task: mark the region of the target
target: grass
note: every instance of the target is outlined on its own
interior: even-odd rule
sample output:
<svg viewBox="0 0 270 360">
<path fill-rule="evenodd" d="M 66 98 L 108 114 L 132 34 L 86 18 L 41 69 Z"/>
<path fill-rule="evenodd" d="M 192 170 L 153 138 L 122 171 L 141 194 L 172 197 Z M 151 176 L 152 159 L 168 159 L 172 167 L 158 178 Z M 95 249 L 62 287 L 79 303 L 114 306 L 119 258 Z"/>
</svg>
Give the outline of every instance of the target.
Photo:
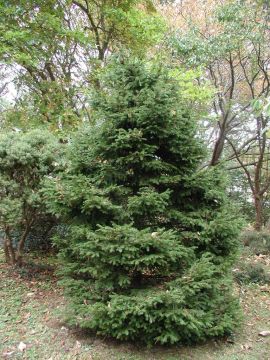
<svg viewBox="0 0 270 360">
<path fill-rule="evenodd" d="M 190 347 L 174 347 L 168 348 L 156 347 L 152 349 L 143 348 L 130 344 L 123 344 L 113 341 L 99 338 L 76 329 L 69 329 L 62 321 L 65 308 L 65 300 L 61 289 L 57 284 L 57 279 L 54 275 L 52 267 L 44 266 L 44 259 L 37 259 L 41 266 L 37 267 L 33 263 L 23 270 L 15 272 L 3 262 L 3 253 L 0 253 L 0 358 L 7 359 L 68 360 L 103 360 L 107 359 L 116 360 L 211 360 L 270 360 L 270 337 L 262 337 L 258 335 L 260 331 L 270 330 L 270 284 L 261 285 L 257 284 L 246 284 L 238 285 L 236 290 L 240 299 L 245 316 L 244 324 L 236 333 L 234 339 L 213 340 L 204 344 Z M 253 262 L 262 262 L 270 270 L 270 257 L 258 257 L 254 255 Z M 21 341 L 27 348 L 23 351 L 17 349 Z M 253 255 L 248 255 L 249 262 Z M 49 259 L 45 259 L 47 264 Z"/>
</svg>

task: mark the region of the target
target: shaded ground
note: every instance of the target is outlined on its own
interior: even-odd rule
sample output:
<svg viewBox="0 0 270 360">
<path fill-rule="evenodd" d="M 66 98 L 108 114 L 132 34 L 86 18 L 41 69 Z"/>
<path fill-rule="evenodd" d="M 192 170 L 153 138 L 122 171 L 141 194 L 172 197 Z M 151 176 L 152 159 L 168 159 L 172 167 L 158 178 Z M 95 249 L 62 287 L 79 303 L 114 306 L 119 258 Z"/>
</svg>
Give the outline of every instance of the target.
<svg viewBox="0 0 270 360">
<path fill-rule="evenodd" d="M 46 266 L 38 268 L 31 266 L 15 274 L 3 263 L 3 254 L 0 252 L 0 358 L 7 359 L 72 360 L 103 360 L 107 359 L 118 360 L 159 360 L 163 359 L 170 360 L 205 360 L 209 359 L 216 360 L 239 360 L 243 359 L 262 360 L 270 360 L 270 336 L 264 337 L 258 335 L 260 331 L 270 330 L 270 285 L 246 285 L 238 286 L 237 290 L 244 312 L 245 317 L 243 326 L 237 332 L 234 339 L 227 339 L 216 341 L 212 341 L 202 345 L 190 347 L 156 348 L 152 349 L 142 348 L 127 344 L 121 344 L 92 336 L 75 329 L 68 329 L 62 322 L 65 304 L 61 289 L 57 284 L 57 280 L 54 276 L 51 268 Z M 262 262 L 270 269 L 270 257 L 252 257 L 248 261 Z"/>
</svg>

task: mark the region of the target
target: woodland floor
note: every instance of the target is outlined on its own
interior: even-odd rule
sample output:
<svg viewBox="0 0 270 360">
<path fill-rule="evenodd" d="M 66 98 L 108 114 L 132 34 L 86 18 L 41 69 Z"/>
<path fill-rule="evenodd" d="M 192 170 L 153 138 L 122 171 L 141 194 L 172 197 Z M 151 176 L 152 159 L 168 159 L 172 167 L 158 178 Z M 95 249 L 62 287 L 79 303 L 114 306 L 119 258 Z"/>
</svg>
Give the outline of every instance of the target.
<svg viewBox="0 0 270 360">
<path fill-rule="evenodd" d="M 189 347 L 172 347 L 168 348 L 156 347 L 149 349 L 128 344 L 122 344 L 117 342 L 95 337 L 77 329 L 69 329 L 63 322 L 65 303 L 61 288 L 57 283 L 57 279 L 53 272 L 55 265 L 50 258 L 51 268 L 44 264 L 44 259 L 36 258 L 34 262 L 40 266 L 33 265 L 14 273 L 4 262 L 2 253 L 0 251 L 0 358 L 7 359 L 68 360 L 107 360 L 174 360 L 178 359 L 183 360 L 205 360 L 209 359 L 220 360 L 252 359 L 257 360 L 270 360 L 270 336 L 263 337 L 258 334 L 262 331 L 270 330 L 270 285 L 237 285 L 236 290 L 241 302 L 244 314 L 243 324 L 237 331 L 233 339 L 214 340 L 201 345 Z M 262 262 L 270 269 L 270 257 L 253 255 L 248 257 L 248 261 Z"/>
</svg>

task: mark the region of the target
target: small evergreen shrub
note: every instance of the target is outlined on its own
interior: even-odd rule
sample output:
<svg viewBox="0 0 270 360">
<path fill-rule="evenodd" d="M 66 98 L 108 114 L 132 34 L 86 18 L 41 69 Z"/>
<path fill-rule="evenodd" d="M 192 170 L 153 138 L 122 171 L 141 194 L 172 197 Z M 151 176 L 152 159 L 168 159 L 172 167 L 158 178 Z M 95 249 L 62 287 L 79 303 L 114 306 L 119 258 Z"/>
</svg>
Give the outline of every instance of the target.
<svg viewBox="0 0 270 360">
<path fill-rule="evenodd" d="M 3 236 L 3 245 L 7 262 L 13 265 L 22 265 L 23 255 L 27 243 L 29 248 L 31 239 L 35 239 L 34 232 L 46 218 L 47 227 L 48 221 L 52 216 L 46 213 L 46 207 L 41 195 L 41 189 L 44 178 L 56 173 L 58 168 L 57 163 L 60 153 L 60 147 L 56 138 L 50 132 L 35 129 L 28 132 L 10 132 L 0 135 L 0 231 Z"/>
<path fill-rule="evenodd" d="M 204 148 L 196 137 L 196 127 L 189 110 L 181 100 L 178 87 L 165 71 L 148 69 L 138 60 L 124 60 L 113 67 L 101 85 L 101 89 L 94 100 L 93 106 L 99 120 L 94 127 L 82 129 L 73 140 L 70 151 L 70 168 L 60 177 L 48 180 L 44 192 L 50 211 L 61 218 L 68 226 L 66 233 L 58 236 L 56 243 L 59 248 L 63 263 L 62 269 L 63 283 L 71 299 L 72 314 L 69 322 L 102 334 L 123 340 L 135 340 L 150 344 L 169 344 L 200 341 L 212 336 L 220 336 L 231 333 L 240 320 L 238 302 L 232 297 L 231 270 L 238 247 L 238 234 L 240 225 L 225 196 L 225 181 L 219 168 L 197 171 L 204 154 Z"/>
</svg>

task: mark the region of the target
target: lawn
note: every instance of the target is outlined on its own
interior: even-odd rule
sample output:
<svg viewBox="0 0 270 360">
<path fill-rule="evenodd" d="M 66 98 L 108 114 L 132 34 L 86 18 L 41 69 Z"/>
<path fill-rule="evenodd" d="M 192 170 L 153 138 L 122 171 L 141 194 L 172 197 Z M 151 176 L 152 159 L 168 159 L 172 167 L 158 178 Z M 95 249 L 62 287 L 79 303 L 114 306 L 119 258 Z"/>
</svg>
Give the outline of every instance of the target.
<svg viewBox="0 0 270 360">
<path fill-rule="evenodd" d="M 68 328 L 64 322 L 65 302 L 62 289 L 57 283 L 58 278 L 54 275 L 55 261 L 51 259 L 45 259 L 50 266 L 44 265 L 44 259 L 36 258 L 34 262 L 40 266 L 32 264 L 25 268 L 15 272 L 4 263 L 3 253 L 0 253 L 0 357 L 4 359 L 73 360 L 101 360 L 105 359 L 120 360 L 174 360 L 178 359 L 185 360 L 205 360 L 209 359 L 218 360 L 238 360 L 243 359 L 270 360 L 270 336 L 263 337 L 259 335 L 260 332 L 270 330 L 270 286 L 254 284 L 237 285 L 236 290 L 241 302 L 244 314 L 243 324 L 232 338 L 215 340 L 192 347 L 182 346 L 166 348 L 156 347 L 150 349 L 130 344 L 123 344 L 107 339 L 99 338 L 75 328 Z M 270 269 L 270 257 L 250 255 L 248 261 L 263 263 Z"/>
</svg>

